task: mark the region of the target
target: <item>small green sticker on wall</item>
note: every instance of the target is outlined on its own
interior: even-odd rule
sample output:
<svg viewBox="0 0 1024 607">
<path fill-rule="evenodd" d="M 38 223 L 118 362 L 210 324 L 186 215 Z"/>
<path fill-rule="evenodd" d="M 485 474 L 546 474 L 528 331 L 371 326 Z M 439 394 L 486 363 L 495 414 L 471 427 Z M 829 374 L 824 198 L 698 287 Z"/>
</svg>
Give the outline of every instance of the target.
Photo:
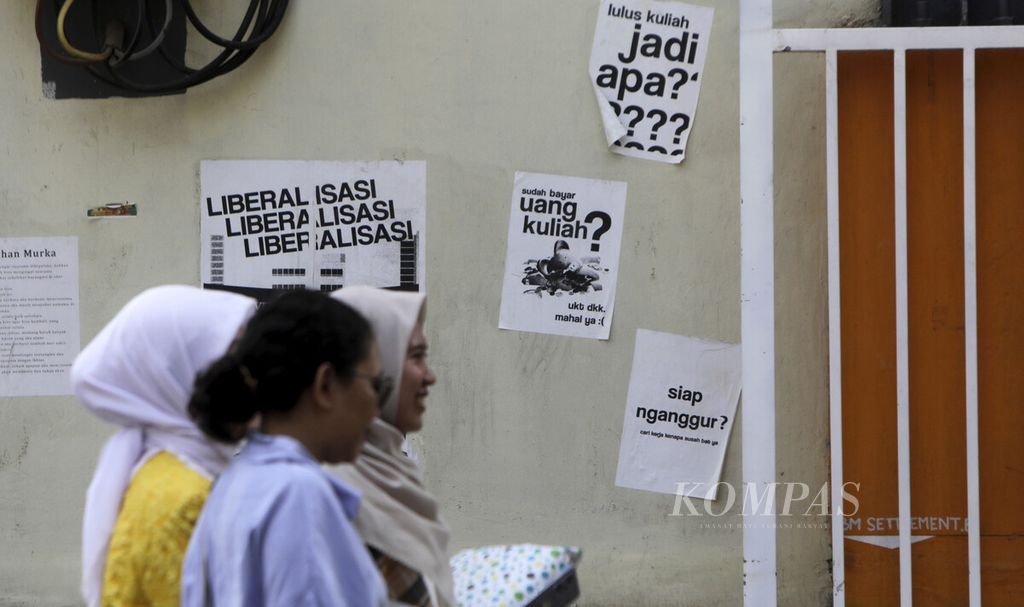
<svg viewBox="0 0 1024 607">
<path fill-rule="evenodd" d="M 132 217 L 137 216 L 137 208 L 135 204 L 127 202 L 121 203 L 114 203 L 88 209 L 87 216 L 94 218 L 121 217 Z"/>
</svg>

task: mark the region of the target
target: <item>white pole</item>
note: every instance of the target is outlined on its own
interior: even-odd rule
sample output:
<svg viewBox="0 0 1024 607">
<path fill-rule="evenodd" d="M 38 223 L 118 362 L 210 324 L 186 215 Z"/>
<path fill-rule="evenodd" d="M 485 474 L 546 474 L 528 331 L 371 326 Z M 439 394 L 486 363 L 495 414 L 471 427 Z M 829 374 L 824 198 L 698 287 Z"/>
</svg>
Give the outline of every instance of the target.
<svg viewBox="0 0 1024 607">
<path fill-rule="evenodd" d="M 906 146 L 906 85 L 905 52 L 897 49 L 894 54 L 894 145 L 895 191 L 895 275 L 896 335 L 898 484 L 900 588 L 900 607 L 912 607 L 912 563 L 910 478 L 909 379 L 907 235 L 907 169 Z"/>
<path fill-rule="evenodd" d="M 978 386 L 977 303 L 976 224 L 975 53 L 973 47 L 963 51 L 963 78 L 964 214 L 964 245 L 965 331 L 965 354 L 967 477 L 968 542 L 969 570 L 969 594 L 971 607 L 981 607 L 980 501 L 979 492 Z"/>
<path fill-rule="evenodd" d="M 761 495 L 775 483 L 775 398 L 773 172 L 773 52 L 772 0 L 740 0 L 740 178 L 741 212 L 741 325 L 743 376 L 742 462 L 744 485 Z M 777 601 L 776 537 L 774 507 L 771 512 L 745 513 L 743 535 L 744 607 L 776 607 Z"/>
<path fill-rule="evenodd" d="M 826 86 L 827 219 L 828 273 L 828 300 L 830 425 L 832 534 L 833 572 L 833 607 L 845 607 L 845 568 L 843 500 L 842 374 L 841 343 L 839 208 L 838 111 L 837 54 L 833 49 L 825 52 Z"/>
</svg>

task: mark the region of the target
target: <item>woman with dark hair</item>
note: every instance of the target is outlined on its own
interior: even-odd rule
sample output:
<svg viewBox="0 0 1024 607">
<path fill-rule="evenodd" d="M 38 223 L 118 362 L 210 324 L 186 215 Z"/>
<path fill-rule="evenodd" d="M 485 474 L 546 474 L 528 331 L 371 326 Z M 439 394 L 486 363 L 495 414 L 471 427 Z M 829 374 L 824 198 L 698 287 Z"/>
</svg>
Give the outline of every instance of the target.
<svg viewBox="0 0 1024 607">
<path fill-rule="evenodd" d="M 190 543 L 182 571 L 182 606 L 310 605 L 368 607 L 385 604 L 386 596 L 382 581 L 352 523 L 360 504 L 360 494 L 325 472 L 318 464 L 350 462 L 359 454 L 368 426 L 376 414 L 381 381 L 377 349 L 369 324 L 348 306 L 314 291 L 294 291 L 266 304 L 253 316 L 234 348 L 198 379 L 188 409 L 201 429 L 214 439 L 229 442 L 239 439 L 259 414 L 259 431 L 250 432 L 245 447 L 214 485 Z"/>
</svg>

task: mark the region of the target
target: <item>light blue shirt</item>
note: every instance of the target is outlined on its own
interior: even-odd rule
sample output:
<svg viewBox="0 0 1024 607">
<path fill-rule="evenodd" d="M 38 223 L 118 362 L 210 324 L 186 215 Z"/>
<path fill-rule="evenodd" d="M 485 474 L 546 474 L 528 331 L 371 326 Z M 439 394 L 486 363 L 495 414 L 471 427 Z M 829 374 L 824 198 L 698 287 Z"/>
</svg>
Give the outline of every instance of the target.
<svg viewBox="0 0 1024 607">
<path fill-rule="evenodd" d="M 181 602 L 182 607 L 302 606 L 371 607 L 386 604 L 385 587 L 365 545 L 350 522 L 359 508 L 360 494 L 326 473 L 297 440 L 284 436 L 271 436 L 254 433 L 237 458 L 215 483 L 191 539 L 183 566 Z"/>
</svg>

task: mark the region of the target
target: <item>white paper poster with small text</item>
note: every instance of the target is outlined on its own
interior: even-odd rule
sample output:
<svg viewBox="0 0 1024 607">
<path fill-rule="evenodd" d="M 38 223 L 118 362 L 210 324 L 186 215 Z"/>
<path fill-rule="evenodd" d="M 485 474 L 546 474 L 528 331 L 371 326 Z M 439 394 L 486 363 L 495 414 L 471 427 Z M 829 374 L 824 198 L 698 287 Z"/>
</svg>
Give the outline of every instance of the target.
<svg viewBox="0 0 1024 607">
<path fill-rule="evenodd" d="M 219 160 L 201 162 L 201 272 L 203 287 L 229 290 L 265 299 L 275 291 L 302 288 L 329 291 L 351 284 L 414 291 L 424 291 L 424 266 L 426 162 L 419 161 L 374 161 L 370 162 Z"/>
<path fill-rule="evenodd" d="M 499 328 L 567 336 L 608 339 L 614 305 L 627 187 L 626 183 L 562 176 L 519 172 L 515 175 L 499 324 Z"/>
<path fill-rule="evenodd" d="M 589 71 L 602 118 L 607 144 L 617 154 L 669 163 L 678 163 L 684 160 L 688 136 L 693 127 L 714 13 L 712 8 L 659 0 L 603 0 L 600 6 L 589 66 Z"/>
<path fill-rule="evenodd" d="M 734 419 L 741 387 L 741 351 L 739 345 L 701 340 L 689 337 L 641 329 L 637 332 L 617 469 L 616 486 L 714 500 Z"/>
<path fill-rule="evenodd" d="M 70 368 L 80 350 L 78 238 L 74 237 L 41 237 L 37 238 L 0 238 L 0 397 L 71 394 Z"/>
</svg>

